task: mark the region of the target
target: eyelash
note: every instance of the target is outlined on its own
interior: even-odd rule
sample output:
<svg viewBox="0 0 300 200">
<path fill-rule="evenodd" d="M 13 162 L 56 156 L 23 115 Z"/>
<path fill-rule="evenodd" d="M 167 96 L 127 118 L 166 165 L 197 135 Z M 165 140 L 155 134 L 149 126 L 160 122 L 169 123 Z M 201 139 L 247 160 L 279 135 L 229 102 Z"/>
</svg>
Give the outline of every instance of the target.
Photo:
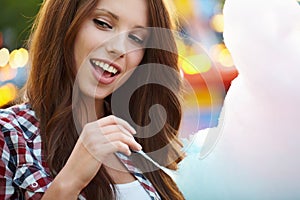
<svg viewBox="0 0 300 200">
<path fill-rule="evenodd" d="M 136 36 L 131 34 L 129 34 L 128 37 L 132 40 L 140 45 L 142 45 L 144 42 L 145 41 Z"/>
<path fill-rule="evenodd" d="M 94 23 L 100 27 L 106 29 L 106 28 L 111 29 L 113 28 L 111 25 L 103 21 L 97 19 L 93 19 Z"/>
<path fill-rule="evenodd" d="M 112 29 L 113 27 L 109 24 L 101 20 L 97 19 L 93 19 L 93 20 L 95 24 L 103 29 Z M 128 37 L 129 38 L 138 44 L 141 45 L 144 43 L 144 40 L 143 40 L 136 36 L 132 34 L 129 34 Z"/>
</svg>

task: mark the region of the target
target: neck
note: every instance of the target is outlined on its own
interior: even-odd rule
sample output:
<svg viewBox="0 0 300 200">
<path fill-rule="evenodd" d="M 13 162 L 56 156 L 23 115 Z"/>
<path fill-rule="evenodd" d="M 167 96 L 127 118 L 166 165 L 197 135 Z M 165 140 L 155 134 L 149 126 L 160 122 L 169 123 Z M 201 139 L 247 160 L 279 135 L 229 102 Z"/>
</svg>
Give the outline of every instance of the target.
<svg viewBox="0 0 300 200">
<path fill-rule="evenodd" d="M 82 126 L 83 126 L 87 123 L 95 121 L 98 119 L 99 119 L 105 115 L 104 104 L 104 99 L 96 99 L 84 96 L 85 97 L 82 97 L 80 102 L 76 109 L 76 114 L 78 115 L 78 119 Z"/>
</svg>

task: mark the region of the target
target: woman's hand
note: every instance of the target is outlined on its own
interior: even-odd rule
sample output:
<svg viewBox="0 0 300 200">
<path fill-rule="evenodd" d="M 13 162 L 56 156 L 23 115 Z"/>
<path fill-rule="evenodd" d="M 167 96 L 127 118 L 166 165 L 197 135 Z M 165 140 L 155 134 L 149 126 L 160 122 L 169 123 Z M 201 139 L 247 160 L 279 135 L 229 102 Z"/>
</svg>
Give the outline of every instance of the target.
<svg viewBox="0 0 300 200">
<path fill-rule="evenodd" d="M 136 132 L 127 122 L 115 116 L 111 115 L 85 125 L 81 134 L 66 164 L 61 171 L 56 177 L 52 184 L 57 183 L 61 188 L 63 187 L 65 192 L 69 193 L 69 196 L 78 196 L 81 191 L 94 177 L 108 156 L 116 152 L 120 152 L 130 156 L 131 152 L 130 149 L 137 150 L 141 150 L 142 147 L 135 141 L 133 136 Z"/>
</svg>

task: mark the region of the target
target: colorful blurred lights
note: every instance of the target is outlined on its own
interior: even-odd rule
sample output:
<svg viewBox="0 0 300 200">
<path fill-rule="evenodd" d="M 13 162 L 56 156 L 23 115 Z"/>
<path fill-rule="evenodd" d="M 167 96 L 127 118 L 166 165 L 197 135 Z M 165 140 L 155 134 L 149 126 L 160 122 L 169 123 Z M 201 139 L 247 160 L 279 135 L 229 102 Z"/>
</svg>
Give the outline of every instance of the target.
<svg viewBox="0 0 300 200">
<path fill-rule="evenodd" d="M 234 66 L 234 62 L 233 61 L 230 53 L 228 49 L 224 49 L 220 52 L 218 61 L 224 66 L 227 67 L 232 67 Z"/>
<path fill-rule="evenodd" d="M 10 55 L 9 61 L 9 65 L 13 68 L 23 67 L 27 64 L 28 60 L 29 57 L 28 52 L 26 49 L 22 48 L 20 48 L 20 49 L 12 51 Z"/>
<path fill-rule="evenodd" d="M 218 14 L 214 15 L 212 19 L 210 25 L 211 23 L 211 26 L 215 31 L 220 33 L 223 32 L 224 28 L 224 19 L 223 14 Z"/>
<path fill-rule="evenodd" d="M 8 65 L 4 66 L 6 67 L 1 67 L 0 70 L 0 82 L 3 82 L 7 81 L 12 80 L 16 77 L 17 73 L 17 69 L 13 68 L 12 68 Z"/>
<path fill-rule="evenodd" d="M 10 83 L 5 85 L 1 87 L 0 88 L 0 107 L 5 105 L 7 104 L 16 98 L 17 94 L 17 90 L 16 86 Z"/>
<path fill-rule="evenodd" d="M 0 49 L 0 67 L 3 67 L 7 65 L 9 61 L 9 56 L 10 58 L 9 54 L 9 50 L 5 48 L 1 48 L 3 49 Z"/>
<path fill-rule="evenodd" d="M 229 51 L 223 43 L 219 44 L 217 44 L 213 46 L 210 50 L 210 55 L 212 56 L 213 60 L 221 64 L 222 66 L 227 67 L 234 67 L 234 63 L 230 53 Z"/>
<path fill-rule="evenodd" d="M 184 57 L 180 57 L 179 59 L 179 63 L 184 73 L 192 75 L 201 73 L 206 72 L 211 68 L 211 62 L 208 56 L 203 54 L 199 54 L 199 55 L 188 56 L 183 58 Z"/>
</svg>

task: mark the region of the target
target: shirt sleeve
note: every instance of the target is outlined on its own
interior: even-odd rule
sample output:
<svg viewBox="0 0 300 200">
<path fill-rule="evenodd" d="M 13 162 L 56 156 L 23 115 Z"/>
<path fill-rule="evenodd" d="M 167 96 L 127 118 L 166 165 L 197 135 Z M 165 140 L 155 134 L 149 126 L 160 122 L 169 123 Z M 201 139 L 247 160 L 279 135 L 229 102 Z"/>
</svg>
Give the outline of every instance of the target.
<svg viewBox="0 0 300 200">
<path fill-rule="evenodd" d="M 11 199 L 14 193 L 15 193 L 15 188 L 11 185 L 13 185 L 13 179 L 12 181 L 14 167 L 14 163 L 12 163 L 10 159 L 11 155 L 10 154 L 9 149 L 6 143 L 5 144 L 4 135 L 3 133 L 0 129 L 0 154 L 1 158 L 0 163 L 0 198 L 1 200 L 6 199 Z"/>
<path fill-rule="evenodd" d="M 11 121 L 4 123 L 0 123 L 0 154 L 1 158 L 0 163 L 0 200 L 9 199 L 22 199 L 35 200 L 40 199 L 48 187 L 49 187 L 52 180 L 50 176 L 42 165 L 41 162 L 41 147 L 40 137 L 29 139 L 25 137 L 24 132 L 20 131 L 24 129 L 24 127 L 18 127 L 16 123 Z"/>
</svg>

